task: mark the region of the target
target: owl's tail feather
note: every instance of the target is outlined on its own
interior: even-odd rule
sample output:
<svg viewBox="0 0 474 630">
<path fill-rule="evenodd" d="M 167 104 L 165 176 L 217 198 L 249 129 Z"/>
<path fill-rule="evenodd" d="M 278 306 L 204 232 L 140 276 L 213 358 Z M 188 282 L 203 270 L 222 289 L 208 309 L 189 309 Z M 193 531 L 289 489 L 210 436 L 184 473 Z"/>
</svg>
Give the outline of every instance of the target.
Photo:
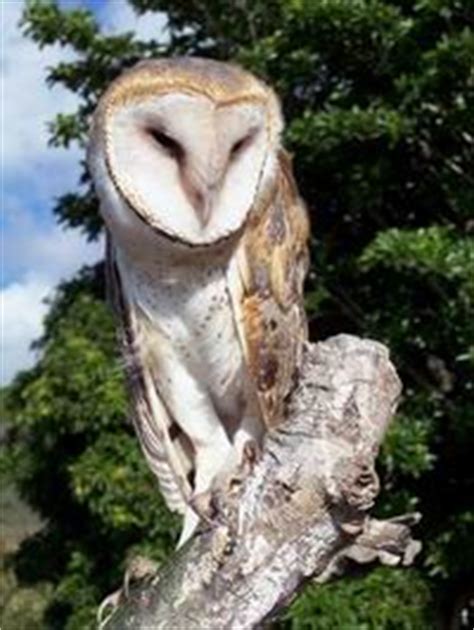
<svg viewBox="0 0 474 630">
<path fill-rule="evenodd" d="M 145 377 L 145 388 L 139 393 L 144 397 L 140 400 L 136 400 L 134 422 L 141 446 L 150 467 L 158 479 L 163 496 L 170 510 L 185 514 L 192 492 L 190 481 L 193 463 L 180 438 L 184 436 L 181 432 L 176 435 L 170 436 L 170 428 L 173 424 L 168 416 L 167 411 L 157 393 L 150 378 Z"/>
<path fill-rule="evenodd" d="M 185 511 L 184 518 L 183 526 L 179 540 L 177 544 L 177 549 L 181 548 L 194 534 L 200 522 L 200 518 L 196 511 L 190 506 L 188 506 Z"/>
</svg>

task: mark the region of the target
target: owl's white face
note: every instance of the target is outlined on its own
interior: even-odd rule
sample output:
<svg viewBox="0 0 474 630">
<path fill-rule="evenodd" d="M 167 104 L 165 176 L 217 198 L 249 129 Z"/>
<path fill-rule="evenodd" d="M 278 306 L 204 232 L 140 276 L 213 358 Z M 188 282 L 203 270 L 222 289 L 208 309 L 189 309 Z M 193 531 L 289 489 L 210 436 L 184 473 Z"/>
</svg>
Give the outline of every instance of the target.
<svg viewBox="0 0 474 630">
<path fill-rule="evenodd" d="M 264 109 L 260 104 L 240 103 L 219 108 L 205 96 L 188 94 L 172 93 L 151 98 L 140 104 L 132 104 L 117 111 L 108 124 L 109 152 L 108 169 L 119 191 L 130 207 L 148 223 L 166 233 L 191 243 L 212 242 L 238 229 L 243 223 L 253 203 L 269 154 L 269 141 Z"/>
<path fill-rule="evenodd" d="M 93 132 L 89 162 L 101 203 L 102 212 L 111 230 L 119 238 L 124 235 L 131 240 L 138 229 L 142 239 L 146 227 L 189 245 L 212 244 L 238 231 L 243 225 L 259 194 L 275 172 L 282 123 L 276 99 L 268 88 L 240 69 L 208 60 L 182 59 L 148 63 L 119 79 L 102 101 Z M 162 87 L 166 71 L 176 85 Z M 215 97 L 221 86 L 226 90 L 224 98 Z M 156 88 L 152 81 L 162 81 Z M 211 83 L 215 92 L 209 92 Z"/>
</svg>

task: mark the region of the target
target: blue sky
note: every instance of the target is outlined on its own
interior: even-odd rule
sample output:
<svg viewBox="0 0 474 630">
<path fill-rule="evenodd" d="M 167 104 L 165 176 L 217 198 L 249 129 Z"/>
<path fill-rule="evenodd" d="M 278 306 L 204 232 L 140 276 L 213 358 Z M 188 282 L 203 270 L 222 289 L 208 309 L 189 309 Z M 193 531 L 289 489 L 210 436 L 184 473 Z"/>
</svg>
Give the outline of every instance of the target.
<svg viewBox="0 0 474 630">
<path fill-rule="evenodd" d="M 23 0 L 1 0 L 2 34 L 1 66 L 2 70 L 2 209 L 1 217 L 2 245 L 2 273 L 0 279 L 2 322 L 0 345 L 1 359 L 0 384 L 9 383 L 17 371 L 31 366 L 36 359 L 30 348 L 31 342 L 41 334 L 43 317 L 48 309 L 43 300 L 51 294 L 59 281 L 70 277 L 85 263 L 91 263 L 102 257 L 102 243 L 89 244 L 78 231 L 61 229 L 57 226 L 51 211 L 55 197 L 77 188 L 79 171 L 78 163 L 82 156 L 78 149 L 63 150 L 47 147 L 47 123 L 59 112 L 73 112 L 77 106 L 76 96 L 61 88 L 48 89 L 44 81 L 47 69 L 60 61 L 74 59 L 74 51 L 54 46 L 39 51 L 35 44 L 23 37 L 18 25 L 23 5 Z M 61 0 L 61 6 L 67 8 L 82 7 L 92 9 L 106 33 L 117 33 L 132 29 L 143 39 L 160 36 L 164 23 L 163 15 L 149 14 L 137 18 L 125 0 Z"/>
</svg>

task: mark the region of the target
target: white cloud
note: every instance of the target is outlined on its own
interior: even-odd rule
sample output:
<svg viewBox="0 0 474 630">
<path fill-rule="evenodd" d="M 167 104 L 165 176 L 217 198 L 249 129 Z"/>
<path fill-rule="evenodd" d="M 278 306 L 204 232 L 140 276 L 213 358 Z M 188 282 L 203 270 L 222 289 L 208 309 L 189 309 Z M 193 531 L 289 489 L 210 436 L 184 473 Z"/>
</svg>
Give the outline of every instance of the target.
<svg viewBox="0 0 474 630">
<path fill-rule="evenodd" d="M 52 285 L 44 278 L 32 274 L 27 276 L 20 282 L 16 282 L 3 289 L 0 294 L 2 313 L 1 358 L 1 369 L 0 378 L 2 384 L 9 383 L 18 370 L 27 368 L 34 364 L 36 358 L 30 348 L 31 341 L 39 337 L 42 331 L 42 323 L 48 307 L 43 301 L 52 291 Z"/>
<path fill-rule="evenodd" d="M 47 124 L 60 112 L 73 112 L 77 106 L 77 97 L 65 89 L 58 86 L 50 89 L 45 83 L 48 67 L 56 65 L 61 60 L 71 60 L 75 57 L 72 52 L 55 45 L 39 51 L 37 44 L 24 37 L 18 25 L 23 7 L 23 2 L 1 2 L 3 39 L 2 60 L 2 72 L 4 85 L 2 150 L 4 165 L 4 176 L 7 186 L 10 180 L 16 183 L 21 180 L 28 182 L 29 194 L 35 193 L 46 199 L 75 185 L 77 180 L 79 151 L 74 149 L 70 150 L 52 149 L 47 146 L 48 137 Z"/>
<path fill-rule="evenodd" d="M 90 243 L 76 230 L 64 230 L 53 222 L 42 225 L 37 219 L 34 214 L 23 207 L 20 200 L 9 200 L 9 205 L 14 211 L 7 219 L 3 235 L 4 263 L 3 271 L 5 276 L 10 279 L 20 278 L 32 271 L 39 273 L 50 282 L 57 282 L 68 277 L 79 267 L 83 264 L 92 264 L 100 258 L 103 252 L 102 242 Z"/>
<path fill-rule="evenodd" d="M 102 242 L 89 244 L 75 231 L 65 231 L 55 225 L 43 227 L 36 225 L 31 214 L 18 208 L 14 219 L 5 235 L 4 244 L 9 275 L 18 278 L 11 282 L 0 291 L 2 314 L 0 345 L 0 354 L 2 358 L 0 380 L 1 385 L 9 383 L 18 370 L 27 368 L 34 364 L 36 356 L 30 349 L 32 341 L 41 336 L 43 329 L 43 319 L 48 309 L 43 299 L 53 294 L 58 282 L 67 278 L 83 264 L 92 264 L 101 258 L 103 250 Z"/>
</svg>

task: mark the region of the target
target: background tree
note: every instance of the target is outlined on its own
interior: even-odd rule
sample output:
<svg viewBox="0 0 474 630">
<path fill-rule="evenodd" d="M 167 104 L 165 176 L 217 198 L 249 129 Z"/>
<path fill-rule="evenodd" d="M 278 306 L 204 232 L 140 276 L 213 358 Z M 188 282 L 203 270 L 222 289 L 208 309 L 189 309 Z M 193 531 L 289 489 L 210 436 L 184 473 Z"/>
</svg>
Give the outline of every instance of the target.
<svg viewBox="0 0 474 630">
<path fill-rule="evenodd" d="M 436 620 L 445 621 L 467 601 L 474 573 L 472 453 L 474 429 L 473 369 L 474 361 L 474 150 L 474 5 L 466 0 L 128 0 L 137 12 L 165 11 L 169 20 L 165 36 L 158 32 L 154 41 L 140 42 L 131 34 L 103 36 L 90 11 L 63 11 L 53 2 L 29 2 L 24 11 L 23 30 L 41 46 L 58 43 L 75 49 L 79 59 L 51 68 L 48 81 L 64 85 L 82 98 L 76 115 L 61 115 L 50 125 L 53 145 L 86 144 L 88 120 L 105 85 L 139 58 L 177 53 L 236 60 L 269 81 L 282 97 L 287 124 L 285 143 L 295 155 L 296 177 L 313 219 L 312 268 L 307 288 L 307 304 L 313 340 L 343 331 L 378 338 L 390 347 L 405 386 L 401 413 L 385 444 L 380 467 L 385 490 L 378 508 L 382 514 L 418 509 L 425 515 L 419 534 L 426 546 L 417 568 L 403 571 L 379 569 L 363 579 L 307 589 L 277 624 L 293 628 L 431 628 Z M 13 560 L 20 584 L 50 583 L 44 627 L 75 629 L 92 627 L 97 603 L 120 582 L 126 556 L 139 551 L 160 560 L 170 552 L 177 534 L 176 521 L 166 512 L 127 420 L 122 374 L 115 347 L 113 324 L 104 300 L 103 271 L 101 265 L 60 286 L 51 305 L 43 338 L 36 343 L 42 354 L 35 368 L 19 375 L 7 393 L 8 450 L 3 463 L 25 498 L 47 522 L 45 529 L 25 542 Z M 54 210 L 60 224 L 81 229 L 87 238 L 96 239 L 102 228 L 85 164 L 79 190 L 62 196 Z"/>
</svg>

